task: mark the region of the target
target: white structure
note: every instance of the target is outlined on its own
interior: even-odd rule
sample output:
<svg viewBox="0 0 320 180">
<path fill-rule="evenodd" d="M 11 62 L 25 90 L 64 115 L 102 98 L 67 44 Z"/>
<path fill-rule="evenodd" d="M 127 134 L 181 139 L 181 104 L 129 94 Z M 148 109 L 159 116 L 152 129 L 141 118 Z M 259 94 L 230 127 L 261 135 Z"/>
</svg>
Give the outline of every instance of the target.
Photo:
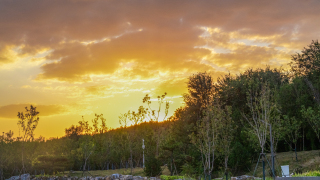
<svg viewBox="0 0 320 180">
<path fill-rule="evenodd" d="M 143 153 L 143 168 L 145 168 L 145 164 L 144 151 L 145 147 L 144 143 L 144 139 L 142 139 L 143 143 L 142 145 Z"/>
<path fill-rule="evenodd" d="M 282 177 L 290 177 L 289 169 L 289 165 L 283 165 L 285 166 L 281 166 L 282 173 Z"/>
</svg>

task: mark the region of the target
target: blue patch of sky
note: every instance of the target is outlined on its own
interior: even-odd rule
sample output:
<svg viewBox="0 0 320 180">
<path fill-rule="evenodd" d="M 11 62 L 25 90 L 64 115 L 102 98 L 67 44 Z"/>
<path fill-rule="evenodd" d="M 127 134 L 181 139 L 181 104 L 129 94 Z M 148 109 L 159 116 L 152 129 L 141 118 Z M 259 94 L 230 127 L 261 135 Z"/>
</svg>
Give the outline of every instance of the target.
<svg viewBox="0 0 320 180">
<path fill-rule="evenodd" d="M 214 51 L 217 53 L 225 54 L 233 52 L 229 49 L 225 48 L 214 48 Z"/>
<path fill-rule="evenodd" d="M 203 59 L 202 58 L 201 63 L 209 65 L 218 71 L 222 71 L 226 72 L 229 71 L 225 68 L 227 67 L 221 67 L 205 59 Z"/>
<path fill-rule="evenodd" d="M 275 47 L 275 49 L 281 51 L 287 49 L 284 47 Z"/>
<path fill-rule="evenodd" d="M 264 42 L 260 42 L 255 40 L 245 39 L 233 39 L 229 42 L 236 43 L 243 43 L 248 46 L 257 46 L 264 47 L 268 47 L 271 43 Z"/>
<path fill-rule="evenodd" d="M 225 54 L 233 52 L 229 49 L 225 48 L 221 48 L 217 47 L 217 49 L 215 46 L 215 48 L 208 45 L 205 45 L 201 46 L 195 46 L 195 48 L 202 48 L 207 49 L 213 52 L 214 53 Z"/>
</svg>

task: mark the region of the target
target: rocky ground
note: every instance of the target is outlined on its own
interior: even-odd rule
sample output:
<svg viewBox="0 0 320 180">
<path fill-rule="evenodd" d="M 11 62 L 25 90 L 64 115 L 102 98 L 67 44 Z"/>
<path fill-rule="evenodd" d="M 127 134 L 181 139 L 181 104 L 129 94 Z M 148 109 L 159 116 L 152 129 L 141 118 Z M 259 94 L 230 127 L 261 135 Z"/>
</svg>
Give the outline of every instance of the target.
<svg viewBox="0 0 320 180">
<path fill-rule="evenodd" d="M 100 176 L 96 177 L 90 176 L 80 177 L 60 176 L 36 176 L 38 177 L 28 174 L 23 174 L 19 176 L 13 176 L 10 178 L 5 180 L 161 180 L 160 178 L 156 177 L 145 177 L 128 175 L 114 174 L 113 174 L 110 176 Z M 261 178 L 254 177 L 246 175 L 242 175 L 244 176 L 235 177 L 231 177 L 231 180 L 261 180 Z M 217 180 L 221 179 L 222 180 L 222 178 L 219 178 L 215 180 Z"/>
<path fill-rule="evenodd" d="M 38 177 L 28 174 L 23 174 L 19 176 L 13 176 L 10 178 L 5 180 L 160 180 L 160 178 L 152 177 L 145 177 L 128 175 L 114 174 L 113 174 L 110 176 L 101 176 L 95 177 L 91 176 L 79 177 L 61 176 L 36 176 Z"/>
</svg>

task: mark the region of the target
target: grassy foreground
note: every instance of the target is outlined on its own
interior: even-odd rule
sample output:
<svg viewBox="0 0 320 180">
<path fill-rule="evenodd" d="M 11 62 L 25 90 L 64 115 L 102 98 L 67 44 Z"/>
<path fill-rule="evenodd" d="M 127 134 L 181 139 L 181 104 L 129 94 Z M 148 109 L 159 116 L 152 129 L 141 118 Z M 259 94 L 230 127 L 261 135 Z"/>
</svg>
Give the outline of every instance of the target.
<svg viewBox="0 0 320 180">
<path fill-rule="evenodd" d="M 289 165 L 289 170 L 290 174 L 292 173 L 296 173 L 300 174 L 312 171 L 319 171 L 320 169 L 320 150 L 314 150 L 310 151 L 303 151 L 297 152 L 298 160 L 297 162 L 296 160 L 294 151 L 277 153 L 275 158 L 275 162 L 276 170 L 279 173 L 275 174 L 281 176 L 280 172 L 281 172 L 280 166 L 285 165 Z M 259 163 L 257 169 L 255 176 L 262 177 L 262 163 Z M 257 163 L 257 159 L 252 165 L 251 170 L 248 174 L 248 175 L 252 175 L 254 170 Z M 271 173 L 269 166 L 266 161 L 266 175 L 270 177 Z M 269 161 L 271 166 L 270 155 L 271 154 L 267 154 L 268 161 Z"/>
<path fill-rule="evenodd" d="M 70 173 L 69 171 L 65 171 L 64 174 L 67 175 L 80 177 L 85 176 L 108 176 L 114 174 L 120 174 L 127 175 L 131 174 L 131 169 L 129 168 L 125 169 L 124 167 L 123 169 L 107 170 L 97 170 L 85 172 L 84 175 L 82 171 L 73 171 Z M 143 169 L 138 167 L 133 169 L 133 176 L 145 176 Z M 162 174 L 165 175 L 170 175 L 170 172 L 166 166 L 165 167 L 164 165 Z"/>
<path fill-rule="evenodd" d="M 296 161 L 294 152 L 284 152 L 276 154 L 275 163 L 277 173 L 280 177 L 280 165 L 289 165 L 289 170 L 290 174 L 294 172 L 302 175 L 306 175 L 311 172 L 320 170 L 320 150 L 313 150 L 311 151 L 301 151 L 297 153 L 298 157 L 298 161 Z M 97 176 L 106 176 L 114 174 L 121 174 L 126 175 L 131 174 L 131 168 L 126 168 L 128 169 L 122 168 L 124 169 L 108 170 L 98 170 L 85 172 L 84 176 L 90 176 L 88 175 Z M 144 172 L 142 168 L 133 168 L 133 176 L 145 176 Z M 84 173 L 81 171 L 76 171 L 70 172 L 65 170 L 64 175 L 76 176 L 81 177 Z M 262 177 L 262 163 L 259 163 L 254 177 Z M 254 170 L 257 162 L 256 161 L 252 163 L 251 169 L 252 170 L 244 174 L 253 175 Z M 162 175 L 170 175 L 170 171 L 164 165 Z M 266 162 L 266 176 L 271 176 L 271 172 L 269 167 Z M 270 158 L 270 154 L 267 154 L 268 159 L 271 164 Z"/>
</svg>

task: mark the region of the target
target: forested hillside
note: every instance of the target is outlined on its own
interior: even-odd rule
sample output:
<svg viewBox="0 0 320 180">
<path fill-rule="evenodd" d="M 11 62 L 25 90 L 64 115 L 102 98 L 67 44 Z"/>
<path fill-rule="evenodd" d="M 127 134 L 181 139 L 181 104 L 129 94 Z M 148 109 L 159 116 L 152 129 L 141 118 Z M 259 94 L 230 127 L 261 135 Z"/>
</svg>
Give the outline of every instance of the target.
<svg viewBox="0 0 320 180">
<path fill-rule="evenodd" d="M 320 148 L 320 45 L 317 40 L 313 42 L 299 53 L 292 56 L 289 70 L 268 67 L 257 69 L 249 69 L 237 75 L 229 74 L 214 80 L 207 72 L 200 72 L 189 77 L 187 84 L 188 93 L 183 94 L 184 106 L 176 109 L 173 116 L 167 117 L 170 104 L 166 100 L 166 93 L 158 96 L 158 101 L 151 101 L 149 94 L 141 98 L 141 105 L 137 111 L 129 111 L 119 116 L 121 127 L 116 129 L 110 129 L 106 123 L 107 115 L 97 114 L 95 119 L 90 120 L 83 118 L 78 124 L 65 128 L 65 137 L 48 139 L 40 138 L 34 138 L 34 130 L 41 119 L 41 113 L 33 106 L 27 107 L 25 112 L 19 113 L 17 118 L 21 133 L 21 137 L 14 138 L 18 133 L 9 130 L 0 137 L 0 175 L 1 179 L 27 172 L 31 174 L 38 174 L 42 173 L 51 174 L 61 171 L 76 170 L 98 170 L 141 167 L 143 163 L 143 154 L 142 143 L 144 139 L 145 173 L 149 176 L 156 176 L 161 174 L 161 167 L 167 166 L 172 175 L 188 175 L 192 177 L 205 174 L 215 176 L 222 172 L 230 172 L 235 175 L 250 171 L 252 162 L 256 162 L 260 153 L 270 153 L 269 125 L 272 130 L 274 152 L 315 150 Z"/>
</svg>

